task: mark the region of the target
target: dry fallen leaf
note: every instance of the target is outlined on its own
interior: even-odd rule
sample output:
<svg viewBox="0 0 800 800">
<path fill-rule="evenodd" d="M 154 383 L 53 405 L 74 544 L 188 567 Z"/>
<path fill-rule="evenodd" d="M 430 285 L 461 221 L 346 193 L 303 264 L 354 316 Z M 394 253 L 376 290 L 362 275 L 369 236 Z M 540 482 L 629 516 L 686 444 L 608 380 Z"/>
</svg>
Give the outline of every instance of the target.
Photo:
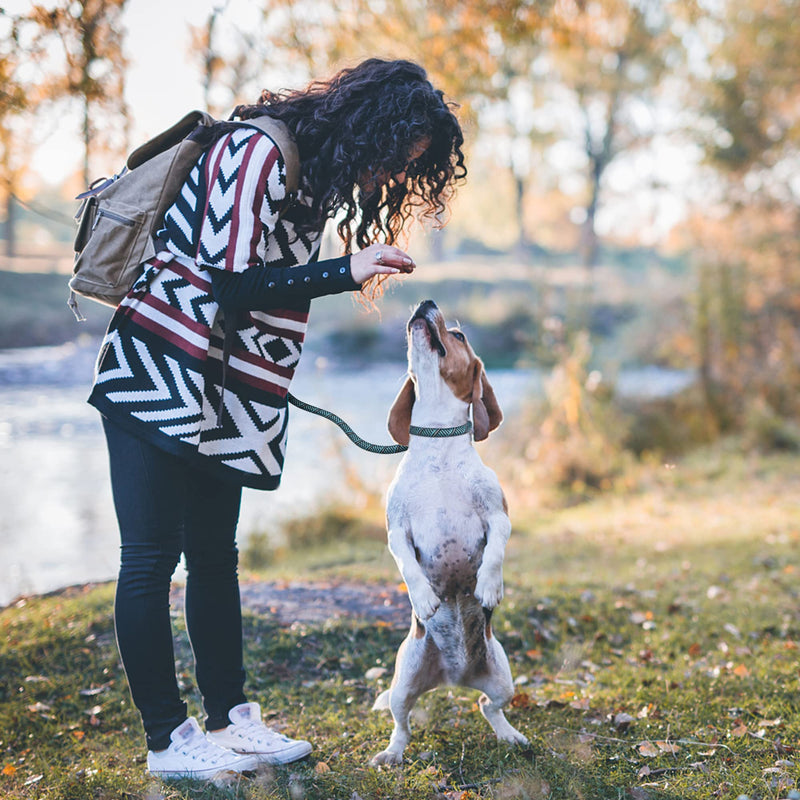
<svg viewBox="0 0 800 800">
<path fill-rule="evenodd" d="M 666 741 L 657 741 L 655 744 L 662 752 L 673 753 L 673 754 L 679 752 L 681 748 L 677 745 Z"/>
<path fill-rule="evenodd" d="M 2 770 L 2 775 L 9 776 L 13 776 L 17 771 L 15 766 L 11 764 L 6 764 Z"/>
<path fill-rule="evenodd" d="M 623 712 L 615 714 L 613 721 L 614 727 L 621 731 L 626 729 L 636 720 L 631 715 Z"/>
<path fill-rule="evenodd" d="M 95 696 L 106 691 L 108 687 L 106 684 L 106 686 L 102 686 L 79 690 L 79 695 L 87 697 Z"/>
<path fill-rule="evenodd" d="M 739 664 L 734 668 L 733 673 L 739 677 L 746 677 L 750 675 L 750 670 L 743 664 Z"/>
<path fill-rule="evenodd" d="M 242 774 L 229 770 L 224 770 L 215 774 L 211 779 L 211 783 L 218 788 L 223 789 L 234 785 L 242 779 Z"/>
<path fill-rule="evenodd" d="M 637 714 L 637 719 L 644 719 L 648 718 L 652 714 L 655 709 L 655 705 L 653 703 L 649 703 L 644 705 Z"/>
<path fill-rule="evenodd" d="M 316 774 L 320 775 L 331 772 L 330 766 L 325 762 L 320 760 L 315 766 L 314 770 Z"/>
<path fill-rule="evenodd" d="M 748 732 L 747 725 L 741 723 L 734 727 L 731 732 L 731 735 L 738 738 L 745 736 Z"/>
<path fill-rule="evenodd" d="M 514 695 L 509 703 L 512 708 L 527 708 L 530 703 L 530 699 L 527 693 L 522 692 Z"/>
<path fill-rule="evenodd" d="M 638 747 L 638 751 L 642 756 L 649 757 L 655 757 L 661 754 L 661 750 L 656 745 L 649 741 L 642 741 Z"/>
</svg>

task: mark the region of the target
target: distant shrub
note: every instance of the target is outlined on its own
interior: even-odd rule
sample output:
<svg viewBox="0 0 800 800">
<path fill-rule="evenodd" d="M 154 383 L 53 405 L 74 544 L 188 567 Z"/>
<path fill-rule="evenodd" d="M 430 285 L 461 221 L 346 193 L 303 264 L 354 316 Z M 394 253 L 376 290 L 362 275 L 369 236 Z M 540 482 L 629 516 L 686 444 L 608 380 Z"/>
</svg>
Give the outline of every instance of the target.
<svg viewBox="0 0 800 800">
<path fill-rule="evenodd" d="M 385 526 L 372 520 L 373 515 L 357 507 L 332 505 L 311 513 L 289 519 L 273 534 L 263 531 L 255 531 L 248 536 L 240 555 L 240 563 L 245 569 L 256 570 L 264 569 L 280 561 L 289 553 L 349 542 L 384 541 L 386 536 Z"/>
<path fill-rule="evenodd" d="M 628 426 L 623 443 L 636 457 L 651 453 L 674 456 L 684 453 L 698 446 L 709 444 L 717 438 L 721 432 L 717 418 L 710 413 L 706 399 L 698 386 L 692 386 L 674 395 L 645 400 L 639 399 L 621 401 L 621 407 L 628 421 Z"/>
<path fill-rule="evenodd" d="M 250 534 L 243 549 L 240 554 L 240 563 L 243 568 L 250 570 L 259 570 L 267 568 L 274 563 L 275 559 L 276 553 L 273 543 L 269 534 L 260 531 Z"/>
<path fill-rule="evenodd" d="M 794 421 L 783 417 L 776 412 L 769 403 L 762 399 L 751 403 L 744 416 L 743 429 L 743 445 L 750 450 L 756 450 L 762 453 L 779 452 L 786 452 L 795 453 L 800 452 L 800 426 Z"/>
<path fill-rule="evenodd" d="M 603 382 L 599 373 L 588 370 L 591 350 L 588 334 L 580 333 L 545 382 L 545 398 L 530 410 L 530 424 L 535 433 L 523 446 L 520 479 L 541 494 L 549 488 L 568 501 L 583 500 L 591 493 L 613 488 L 616 478 L 622 475 L 629 461 L 624 445 L 628 424 L 615 403 L 612 389 Z"/>
<path fill-rule="evenodd" d="M 333 506 L 322 509 L 317 513 L 293 518 L 283 525 L 282 530 L 288 549 L 299 550 L 321 545 L 347 541 L 368 540 L 382 540 L 386 537 L 385 527 L 362 516 L 356 508 Z"/>
</svg>

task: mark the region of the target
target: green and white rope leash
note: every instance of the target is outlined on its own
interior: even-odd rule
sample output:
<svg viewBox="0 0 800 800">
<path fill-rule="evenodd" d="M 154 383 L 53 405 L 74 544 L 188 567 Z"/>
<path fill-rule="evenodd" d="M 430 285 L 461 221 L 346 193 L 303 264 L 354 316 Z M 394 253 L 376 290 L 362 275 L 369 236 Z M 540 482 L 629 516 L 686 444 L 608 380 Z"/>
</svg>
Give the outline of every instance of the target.
<svg viewBox="0 0 800 800">
<path fill-rule="evenodd" d="M 409 448 L 404 445 L 379 445 L 368 442 L 357 435 L 348 424 L 331 412 L 314 406 L 297 399 L 290 392 L 287 396 L 288 402 L 300 409 L 322 417 L 335 423 L 347 436 L 354 444 L 368 452 L 387 455 L 405 452 Z M 469 433 L 472 429 L 472 423 L 468 421 L 461 426 L 447 428 L 436 428 L 411 426 L 408 432 L 412 435 L 433 438 L 444 438 L 457 436 Z"/>
</svg>

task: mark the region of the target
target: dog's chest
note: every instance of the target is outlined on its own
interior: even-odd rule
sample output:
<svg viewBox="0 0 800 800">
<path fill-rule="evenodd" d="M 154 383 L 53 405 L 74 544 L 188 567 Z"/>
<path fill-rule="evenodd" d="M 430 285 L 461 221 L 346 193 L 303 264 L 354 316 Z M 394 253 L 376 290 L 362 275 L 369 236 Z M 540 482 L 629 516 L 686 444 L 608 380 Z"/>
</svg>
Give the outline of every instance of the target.
<svg viewBox="0 0 800 800">
<path fill-rule="evenodd" d="M 387 513 L 391 523 L 393 519 L 402 519 L 405 527 L 410 533 L 418 561 L 439 597 L 453 596 L 474 591 L 476 574 L 481 562 L 485 543 L 485 508 L 481 508 L 479 486 L 476 482 L 474 460 L 466 459 L 449 463 L 434 459 L 412 459 L 401 467 L 390 491 Z"/>
</svg>

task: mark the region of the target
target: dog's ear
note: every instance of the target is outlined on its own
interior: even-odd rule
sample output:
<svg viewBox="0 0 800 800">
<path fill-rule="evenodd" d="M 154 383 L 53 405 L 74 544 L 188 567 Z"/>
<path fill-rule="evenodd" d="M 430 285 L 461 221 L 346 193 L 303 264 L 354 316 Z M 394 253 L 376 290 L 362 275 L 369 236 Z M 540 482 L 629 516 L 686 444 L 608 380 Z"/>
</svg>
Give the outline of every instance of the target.
<svg viewBox="0 0 800 800">
<path fill-rule="evenodd" d="M 410 438 L 411 413 L 415 398 L 414 383 L 409 376 L 395 399 L 388 416 L 388 429 L 391 436 L 398 444 L 408 446 Z"/>
<path fill-rule="evenodd" d="M 474 369 L 472 400 L 472 411 L 474 434 L 474 441 L 482 441 L 488 438 L 489 432 L 497 428 L 502 421 L 503 415 L 493 390 L 486 376 L 482 362 L 478 359 L 475 364 Z"/>
</svg>

